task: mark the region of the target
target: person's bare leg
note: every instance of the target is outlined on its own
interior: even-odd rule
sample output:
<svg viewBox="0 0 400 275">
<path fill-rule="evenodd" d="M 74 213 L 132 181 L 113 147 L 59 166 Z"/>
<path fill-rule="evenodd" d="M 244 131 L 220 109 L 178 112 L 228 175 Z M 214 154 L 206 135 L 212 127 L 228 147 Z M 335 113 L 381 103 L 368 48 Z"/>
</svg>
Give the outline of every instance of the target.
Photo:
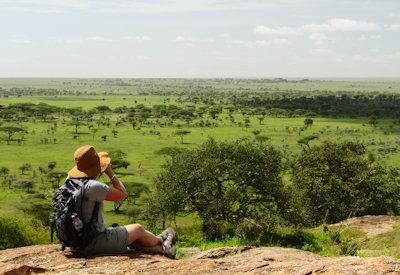
<svg viewBox="0 0 400 275">
<path fill-rule="evenodd" d="M 128 232 L 128 241 L 129 247 L 134 248 L 146 253 L 159 254 L 163 254 L 162 242 L 161 238 L 146 230 L 142 226 L 138 224 L 131 224 L 125 226 Z"/>
</svg>

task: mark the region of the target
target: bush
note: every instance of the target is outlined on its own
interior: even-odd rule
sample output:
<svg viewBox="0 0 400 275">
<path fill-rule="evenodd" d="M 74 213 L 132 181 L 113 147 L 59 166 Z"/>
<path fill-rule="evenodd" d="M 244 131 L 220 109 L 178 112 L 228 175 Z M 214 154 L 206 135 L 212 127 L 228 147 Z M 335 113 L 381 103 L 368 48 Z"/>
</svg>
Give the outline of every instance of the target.
<svg viewBox="0 0 400 275">
<path fill-rule="evenodd" d="M 28 215 L 35 218 L 39 221 L 45 226 L 50 226 L 51 215 L 54 209 L 52 203 L 51 199 L 43 193 L 34 194 L 22 197 L 20 205 L 18 205 L 18 208 L 23 211 Z"/>
<path fill-rule="evenodd" d="M 396 214 L 400 213 L 400 209 L 398 203 L 400 191 L 399 178 L 379 164 L 371 160 L 366 153 L 365 146 L 359 143 L 351 142 L 338 143 L 326 142 L 321 145 L 312 147 L 303 151 L 293 165 L 293 176 L 294 192 L 297 201 L 296 205 L 300 207 L 298 212 L 304 217 L 303 224 L 314 225 L 324 223 L 334 223 L 354 216 L 388 214 L 389 213 Z"/>
<path fill-rule="evenodd" d="M 154 226 L 155 222 L 164 222 L 168 219 L 174 219 L 177 214 L 183 212 L 196 212 L 203 223 L 203 232 L 205 237 L 210 240 L 215 240 L 232 231 L 247 219 L 256 220 L 262 226 L 264 231 L 270 231 L 273 225 L 270 221 L 276 221 L 275 217 L 280 215 L 280 211 L 284 211 L 286 207 L 286 197 L 280 175 L 281 167 L 281 154 L 273 147 L 264 143 L 255 143 L 248 140 L 239 140 L 231 142 L 220 142 L 210 139 L 198 148 L 178 151 L 171 155 L 171 159 L 165 166 L 163 172 L 155 178 L 155 194 L 149 201 L 148 218 L 149 223 Z"/>
<path fill-rule="evenodd" d="M 0 249 L 4 249 L 30 245 L 35 244 L 46 242 L 46 236 L 46 232 L 39 222 L 35 221 L 36 220 L 22 219 L 14 216 L 10 216 L 2 215 L 0 218 Z"/>
</svg>

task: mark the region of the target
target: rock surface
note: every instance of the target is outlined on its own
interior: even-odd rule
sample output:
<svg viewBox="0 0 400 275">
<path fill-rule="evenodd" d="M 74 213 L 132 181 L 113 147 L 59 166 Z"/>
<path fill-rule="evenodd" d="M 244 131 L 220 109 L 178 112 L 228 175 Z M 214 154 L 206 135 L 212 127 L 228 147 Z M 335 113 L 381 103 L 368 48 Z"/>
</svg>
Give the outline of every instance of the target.
<svg viewBox="0 0 400 275">
<path fill-rule="evenodd" d="M 374 216 L 368 215 L 367 216 L 357 217 L 351 218 L 336 224 L 331 225 L 331 227 L 347 227 L 354 228 L 360 230 L 364 232 L 368 238 L 371 238 L 381 234 L 393 231 L 393 227 L 396 223 L 400 223 L 400 216 L 396 216 L 378 215 Z"/>
<path fill-rule="evenodd" d="M 0 251 L 0 273 L 9 274 L 53 273 L 62 274 L 115 274 L 128 273 L 133 274 L 137 273 L 150 274 L 186 274 L 223 273 L 227 274 L 240 273 L 296 274 L 400 274 L 400 261 L 390 257 L 363 258 L 357 257 L 336 257 L 328 258 L 299 250 L 286 248 L 276 248 L 266 247 L 262 248 L 240 247 L 228 247 L 213 249 L 182 260 L 171 260 L 164 257 L 134 253 L 117 256 L 102 256 L 91 258 L 71 258 L 68 253 L 59 251 L 59 245 L 40 245 Z"/>
</svg>

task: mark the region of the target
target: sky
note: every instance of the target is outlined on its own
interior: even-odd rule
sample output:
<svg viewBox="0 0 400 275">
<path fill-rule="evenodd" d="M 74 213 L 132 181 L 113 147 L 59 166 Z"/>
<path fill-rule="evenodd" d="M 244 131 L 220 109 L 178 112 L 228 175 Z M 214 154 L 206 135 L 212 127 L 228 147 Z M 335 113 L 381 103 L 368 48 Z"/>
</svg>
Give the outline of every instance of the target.
<svg viewBox="0 0 400 275">
<path fill-rule="evenodd" d="M 0 77 L 158 77 L 211 78 L 227 77 L 250 78 L 293 77 L 305 78 L 325 77 L 400 77 L 400 0 L 155 0 L 0 0 Z"/>
</svg>

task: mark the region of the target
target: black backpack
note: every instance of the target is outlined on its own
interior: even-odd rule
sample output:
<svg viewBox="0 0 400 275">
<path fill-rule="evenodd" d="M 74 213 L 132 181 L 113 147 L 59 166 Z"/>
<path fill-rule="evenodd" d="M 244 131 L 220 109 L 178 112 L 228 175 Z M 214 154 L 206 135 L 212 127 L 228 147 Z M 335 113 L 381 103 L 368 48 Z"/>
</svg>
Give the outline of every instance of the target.
<svg viewBox="0 0 400 275">
<path fill-rule="evenodd" d="M 77 179 L 67 178 L 65 182 L 58 190 L 54 196 L 53 199 L 54 212 L 53 219 L 51 226 L 51 240 L 53 243 L 53 234 L 55 229 L 58 238 L 62 244 L 62 251 L 67 247 L 72 247 L 78 251 L 84 249 L 93 239 L 96 236 L 97 232 L 95 225 L 98 218 L 99 202 L 96 202 L 92 214 L 90 221 L 85 223 L 83 220 L 82 209 L 82 203 L 86 199 L 84 195 L 84 185 L 90 180 L 87 178 Z"/>
</svg>

